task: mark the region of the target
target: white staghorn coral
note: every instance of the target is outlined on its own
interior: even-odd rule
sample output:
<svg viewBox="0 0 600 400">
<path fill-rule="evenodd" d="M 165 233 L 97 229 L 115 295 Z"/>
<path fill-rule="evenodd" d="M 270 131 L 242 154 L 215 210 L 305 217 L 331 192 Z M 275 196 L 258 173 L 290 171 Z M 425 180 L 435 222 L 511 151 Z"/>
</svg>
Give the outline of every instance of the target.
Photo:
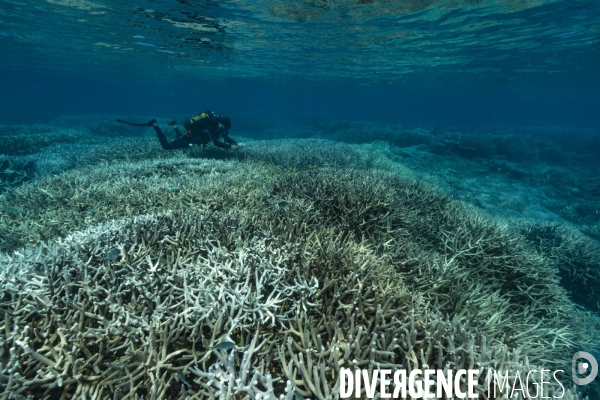
<svg viewBox="0 0 600 400">
<path fill-rule="evenodd" d="M 590 345 L 597 329 L 579 328 L 573 308 L 559 284 L 554 264 L 522 243 L 506 224 L 494 221 L 466 206 L 452 201 L 427 186 L 375 171 L 313 168 L 292 172 L 249 161 L 186 159 L 176 155 L 169 159 L 116 163 L 105 168 L 73 171 L 7 192 L 23 208 L 22 219 L 4 217 L 2 228 L 10 233 L 12 250 L 28 234 L 32 244 L 41 242 L 38 235 L 61 239 L 0 255 L 2 290 L 0 310 L 4 328 L 0 330 L 0 385 L 6 398 L 123 398 L 286 398 L 337 399 L 340 368 L 383 368 L 424 369 L 489 368 L 514 373 L 534 368 L 562 366 L 574 345 Z M 97 213 L 99 223 L 78 232 L 77 227 L 91 224 L 90 213 Z M 94 211 L 72 211 L 71 206 L 101 208 Z M 217 345 L 234 341 L 235 348 L 225 351 Z M 564 398 L 578 398 L 574 392 Z"/>
</svg>

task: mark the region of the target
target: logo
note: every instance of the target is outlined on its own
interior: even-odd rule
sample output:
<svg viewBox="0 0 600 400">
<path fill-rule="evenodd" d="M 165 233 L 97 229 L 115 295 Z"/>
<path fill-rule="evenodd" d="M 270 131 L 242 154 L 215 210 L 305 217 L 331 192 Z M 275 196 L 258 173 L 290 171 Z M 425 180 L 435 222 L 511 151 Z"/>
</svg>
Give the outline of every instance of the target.
<svg viewBox="0 0 600 400">
<path fill-rule="evenodd" d="M 572 376 L 573 380 L 576 385 L 586 385 L 592 382 L 596 377 L 598 373 L 598 365 L 596 359 L 589 353 L 583 351 L 579 351 L 574 354 L 572 361 Z M 591 368 L 591 370 L 588 376 L 584 378 L 580 378 L 579 375 L 583 375 L 587 373 Z M 579 359 L 585 359 L 587 362 L 578 362 Z"/>
</svg>

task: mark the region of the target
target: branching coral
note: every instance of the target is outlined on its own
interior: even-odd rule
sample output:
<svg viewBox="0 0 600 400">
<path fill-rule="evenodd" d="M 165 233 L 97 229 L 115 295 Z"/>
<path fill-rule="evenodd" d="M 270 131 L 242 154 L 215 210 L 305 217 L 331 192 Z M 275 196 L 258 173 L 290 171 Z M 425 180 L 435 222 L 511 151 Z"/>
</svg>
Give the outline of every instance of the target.
<svg viewBox="0 0 600 400">
<path fill-rule="evenodd" d="M 92 223 L 158 211 L 196 209 L 222 209 L 230 207 L 255 208 L 260 189 L 265 183 L 282 175 L 293 175 L 306 172 L 325 165 L 340 167 L 355 165 L 361 166 L 361 157 L 346 145 L 323 141 L 312 141 L 299 145 L 297 141 L 275 142 L 266 147 L 261 143 L 256 143 L 237 155 L 218 150 L 223 158 L 234 157 L 230 161 L 199 158 L 205 156 L 206 150 L 196 149 L 190 153 L 159 150 L 156 143 L 123 140 L 109 146 L 90 149 L 76 161 L 81 167 L 57 176 L 46 176 L 32 184 L 9 188 L 0 199 L 0 250 L 8 251 L 24 244 L 33 244 L 65 235 L 77 229 L 81 229 Z"/>
<path fill-rule="evenodd" d="M 361 156 L 354 148 L 346 144 L 333 141 L 311 139 L 313 140 L 271 140 L 267 142 L 253 142 L 246 146 L 240 156 L 247 160 L 259 161 L 287 169 L 303 169 L 319 167 L 358 168 L 362 168 L 365 166 Z"/>
<path fill-rule="evenodd" d="M 2 342 L 3 373 L 11 376 L 6 386 L 7 394 L 54 393 L 95 393 L 120 391 L 149 394 L 154 398 L 163 398 L 169 389 L 173 371 L 183 370 L 192 365 L 209 365 L 213 353 L 208 349 L 218 339 L 232 337 L 243 347 L 245 338 L 261 327 L 272 330 L 281 325 L 302 308 L 310 307 L 316 293 L 315 278 L 305 280 L 292 266 L 292 259 L 301 257 L 303 248 L 285 243 L 272 249 L 267 242 L 277 240 L 248 221 L 189 214 L 179 219 L 168 216 L 137 218 L 128 223 L 110 223 L 66 239 L 60 244 L 3 260 L 2 280 L 6 288 L 3 306 L 6 334 Z M 119 247 L 121 257 L 113 262 L 104 258 L 109 248 Z M 288 303 L 284 312 L 280 311 L 284 300 Z M 294 301 L 305 296 L 305 303 Z"/>
<path fill-rule="evenodd" d="M 272 193 L 303 199 L 303 207 L 313 211 L 297 218 L 307 223 L 337 226 L 375 246 L 378 253 L 404 274 L 407 285 L 441 310 L 469 322 L 497 342 L 508 344 L 529 355 L 532 362 L 558 367 L 568 362 L 569 353 L 582 339 L 577 317 L 564 289 L 559 282 L 558 270 L 552 262 L 533 251 L 504 223 L 491 220 L 470 206 L 454 202 L 424 184 L 406 182 L 391 175 L 372 172 L 358 172 L 330 171 L 283 177 L 272 183 Z M 534 326 L 536 342 L 522 332 L 530 332 Z M 584 340 L 587 346 L 595 340 L 589 337 Z"/>
<path fill-rule="evenodd" d="M 0 344 L 1 375 L 5 396 L 105 397 L 115 395 L 143 395 L 153 398 L 194 396 L 228 398 L 237 395 L 274 399 L 280 394 L 290 399 L 293 392 L 321 399 L 336 398 L 340 367 L 381 368 L 483 368 L 487 366 L 514 371 L 528 367 L 506 344 L 486 342 L 485 337 L 456 317 L 449 319 L 430 307 L 420 295 L 412 295 L 404 285 L 400 274 L 361 244 L 340 238 L 331 231 L 311 232 L 298 225 L 290 235 L 277 235 L 287 224 L 274 226 L 263 220 L 235 214 L 153 215 L 109 223 L 70 236 L 55 245 L 28 249 L 3 258 L 4 295 L 1 306 L 5 327 Z M 235 341 L 237 348 L 228 353 L 209 348 L 224 339 Z M 113 261 L 105 259 L 108 250 L 118 247 L 120 256 Z"/>
<path fill-rule="evenodd" d="M 590 239 L 571 227 L 555 223 L 539 224 L 529 222 L 518 224 L 519 231 L 530 244 L 545 257 L 552 261 L 560 271 L 562 279 L 562 283 L 570 292 L 571 297 L 578 303 L 583 305 L 596 312 L 600 311 L 600 246 L 597 241 Z"/>
<path fill-rule="evenodd" d="M 7 191 L 2 202 L 2 229 L 10 249 L 28 243 L 27 247 L 0 256 L 3 295 L 0 306 L 5 328 L 0 334 L 0 385 L 10 397 L 39 396 L 181 398 L 292 398 L 295 393 L 320 399 L 336 398 L 340 368 L 493 368 L 515 372 L 537 367 L 564 369 L 576 348 L 588 348 L 599 337 L 597 325 L 583 325 L 560 283 L 555 259 L 535 250 L 505 223 L 493 220 L 465 204 L 455 202 L 425 184 L 407 181 L 391 174 L 361 169 L 361 159 L 325 142 L 309 142 L 292 156 L 293 147 L 280 141 L 269 150 L 250 146 L 232 160 L 205 160 L 175 152 L 161 159 L 128 161 L 75 170 Z M 237 345 L 229 351 L 210 348 L 226 339 Z M 20 205 L 20 221 L 6 211 L 10 203 Z M 328 158 L 341 165 L 331 169 L 324 166 Z M 290 171 L 282 166 L 311 165 Z M 360 168 L 341 169 L 345 162 Z M 21 234 L 27 241 L 12 239 Z"/>
<path fill-rule="evenodd" d="M 24 155 L 34 153 L 46 147 L 52 146 L 61 143 L 68 143 L 78 141 L 86 141 L 88 134 L 84 130 L 64 129 L 56 128 L 46 125 L 35 125 L 31 126 L 0 126 L 0 148 L 2 154 L 11 155 Z"/>
</svg>

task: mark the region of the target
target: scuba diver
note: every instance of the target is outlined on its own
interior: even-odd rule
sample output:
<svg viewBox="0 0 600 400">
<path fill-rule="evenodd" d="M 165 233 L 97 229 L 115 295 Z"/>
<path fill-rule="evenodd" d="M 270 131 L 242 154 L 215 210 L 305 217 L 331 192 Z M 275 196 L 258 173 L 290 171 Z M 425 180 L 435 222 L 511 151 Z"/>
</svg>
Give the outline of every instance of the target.
<svg viewBox="0 0 600 400">
<path fill-rule="evenodd" d="M 237 142 L 230 138 L 228 132 L 231 127 L 231 122 L 229 116 L 217 116 L 211 111 L 206 111 L 195 116 L 189 120 L 185 121 L 183 125 L 187 133 L 183 136 L 177 125 L 176 121 L 169 123 L 175 131 L 177 138 L 169 143 L 164 134 L 157 123 L 156 118 L 144 124 L 138 124 L 125 121 L 121 119 L 117 119 L 118 122 L 136 126 L 150 126 L 154 128 L 163 149 L 167 150 L 187 148 L 195 144 L 204 146 L 212 141 L 215 146 L 223 148 L 237 150 L 240 146 Z M 219 141 L 222 138 L 226 143 Z"/>
</svg>

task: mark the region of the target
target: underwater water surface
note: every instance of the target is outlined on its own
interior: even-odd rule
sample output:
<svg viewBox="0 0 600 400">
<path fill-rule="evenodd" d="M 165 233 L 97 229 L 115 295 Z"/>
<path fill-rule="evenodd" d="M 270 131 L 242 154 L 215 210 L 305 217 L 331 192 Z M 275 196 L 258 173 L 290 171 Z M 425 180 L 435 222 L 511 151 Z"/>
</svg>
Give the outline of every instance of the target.
<svg viewBox="0 0 600 400">
<path fill-rule="evenodd" d="M 134 0 L 4 0 L 0 2 L 0 220 L 0 398 L 191 399 L 338 399 L 343 368 L 369 370 L 478 370 L 476 391 L 483 400 L 497 397 L 488 393 L 489 373 L 508 374 L 510 387 L 533 371 L 559 371 L 543 394 L 568 399 L 600 399 L 600 377 L 585 385 L 576 380 L 593 374 L 593 363 L 572 371 L 573 354 L 583 351 L 600 361 L 600 2 L 588 0 Z M 534 398 L 538 383 L 552 378 L 535 375 L 521 386 Z M 194 116 L 207 125 L 188 125 Z M 170 151 L 159 140 L 175 143 Z M 359 397 L 370 397 L 364 386 Z"/>
</svg>

